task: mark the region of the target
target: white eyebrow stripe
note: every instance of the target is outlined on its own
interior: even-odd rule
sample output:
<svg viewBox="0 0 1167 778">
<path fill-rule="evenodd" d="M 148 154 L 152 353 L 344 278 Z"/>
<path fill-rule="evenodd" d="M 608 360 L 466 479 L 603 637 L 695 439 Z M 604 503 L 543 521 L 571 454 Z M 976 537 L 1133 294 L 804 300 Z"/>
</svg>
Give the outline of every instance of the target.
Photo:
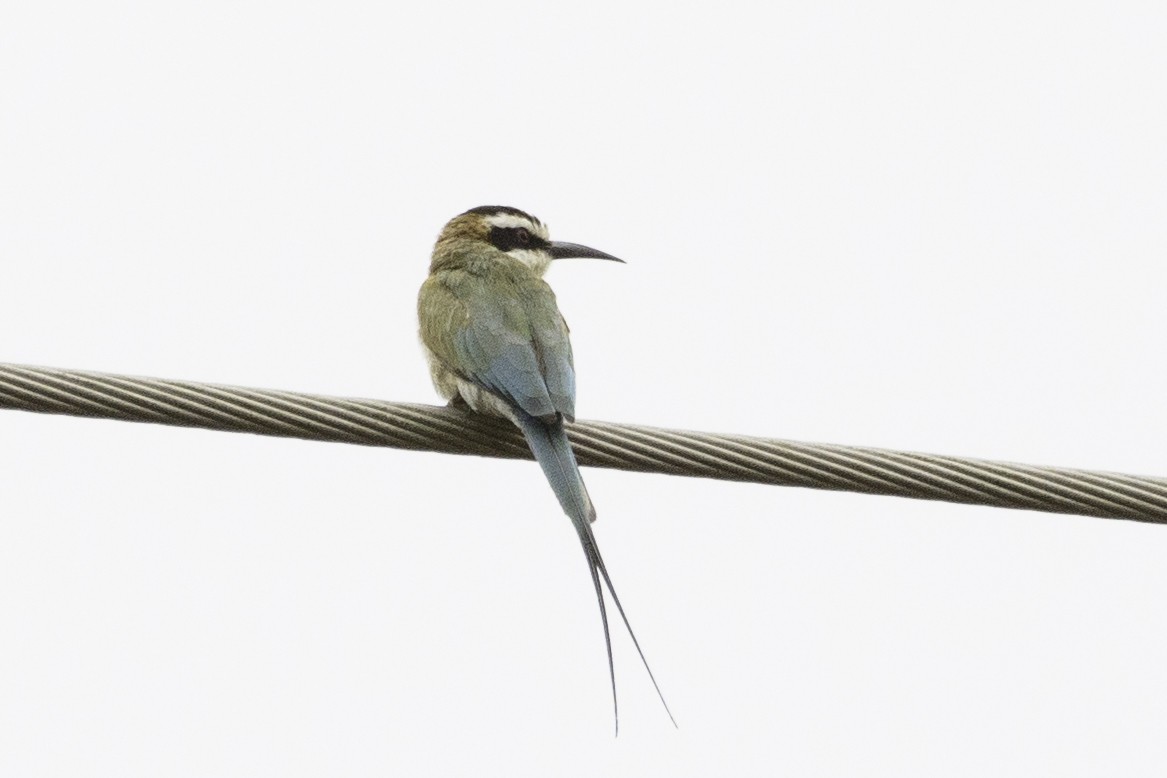
<svg viewBox="0 0 1167 778">
<path fill-rule="evenodd" d="M 488 216 L 486 222 L 492 226 L 505 229 L 510 228 L 525 228 L 537 235 L 544 240 L 548 240 L 548 232 L 546 227 L 539 222 L 527 219 L 523 217 L 507 213 L 501 213 Z"/>
</svg>

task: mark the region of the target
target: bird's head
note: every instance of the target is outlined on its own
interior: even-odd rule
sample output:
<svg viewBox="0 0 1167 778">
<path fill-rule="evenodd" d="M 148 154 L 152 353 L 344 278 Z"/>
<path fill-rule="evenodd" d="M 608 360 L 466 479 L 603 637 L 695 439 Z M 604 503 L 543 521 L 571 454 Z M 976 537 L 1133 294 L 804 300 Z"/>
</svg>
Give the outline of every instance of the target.
<svg viewBox="0 0 1167 778">
<path fill-rule="evenodd" d="M 547 228 L 540 220 L 518 209 L 505 206 L 481 206 L 469 210 L 450 220 L 439 235 L 434 251 L 431 270 L 454 256 L 469 250 L 477 257 L 501 259 L 503 255 L 519 261 L 539 275 L 543 274 L 552 260 L 570 258 L 592 258 L 624 262 L 604 252 L 577 244 L 550 240 Z"/>
</svg>

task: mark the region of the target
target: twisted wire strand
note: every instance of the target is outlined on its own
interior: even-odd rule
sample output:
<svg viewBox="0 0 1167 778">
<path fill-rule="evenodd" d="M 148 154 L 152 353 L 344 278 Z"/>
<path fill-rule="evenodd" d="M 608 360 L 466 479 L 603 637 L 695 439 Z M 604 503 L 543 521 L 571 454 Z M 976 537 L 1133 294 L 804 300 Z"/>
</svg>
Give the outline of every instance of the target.
<svg viewBox="0 0 1167 778">
<path fill-rule="evenodd" d="M 1026 465 L 925 454 L 583 421 L 570 425 L 570 436 L 581 465 L 645 472 L 877 494 L 1161 523 L 1167 522 L 1167 479 Z M 0 363 L 0 408 L 191 427 L 467 455 L 531 459 L 531 455 L 519 432 L 507 422 L 453 408 L 316 395 Z"/>
</svg>

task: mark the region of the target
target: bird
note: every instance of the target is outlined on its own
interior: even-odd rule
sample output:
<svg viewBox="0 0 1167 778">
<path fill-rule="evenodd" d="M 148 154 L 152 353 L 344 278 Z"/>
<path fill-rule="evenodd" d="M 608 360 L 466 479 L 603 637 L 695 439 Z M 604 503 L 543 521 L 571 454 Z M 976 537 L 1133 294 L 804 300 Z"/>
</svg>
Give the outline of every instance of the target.
<svg viewBox="0 0 1167 778">
<path fill-rule="evenodd" d="M 544 275 L 553 259 L 584 258 L 624 262 L 615 256 L 578 244 L 550 240 L 547 227 L 537 218 L 515 207 L 479 206 L 452 218 L 441 231 L 434 246 L 428 275 L 419 292 L 418 309 L 420 336 L 436 390 L 454 406 L 508 419 L 519 428 L 581 542 L 599 606 L 611 682 L 616 735 L 620 727 L 609 622 L 601 580 L 605 584 L 671 722 L 677 726 L 614 589 L 591 526 L 597 517 L 565 430 L 564 421 L 574 421 L 576 385 L 569 330 Z"/>
</svg>

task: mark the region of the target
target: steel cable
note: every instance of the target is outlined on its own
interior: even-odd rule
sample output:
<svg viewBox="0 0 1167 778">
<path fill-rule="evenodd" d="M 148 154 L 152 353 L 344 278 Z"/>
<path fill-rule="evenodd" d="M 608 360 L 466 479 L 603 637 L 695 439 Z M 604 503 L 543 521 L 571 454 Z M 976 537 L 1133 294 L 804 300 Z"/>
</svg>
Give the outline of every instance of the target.
<svg viewBox="0 0 1167 778">
<path fill-rule="evenodd" d="M 848 491 L 1151 522 L 1167 522 L 1167 479 L 1017 464 L 914 453 L 582 421 L 570 425 L 569 433 L 581 465 L 676 475 Z M 429 451 L 456 454 L 530 459 L 530 454 L 520 434 L 508 422 L 446 407 L 344 398 L 0 363 L 0 408 Z"/>
</svg>

